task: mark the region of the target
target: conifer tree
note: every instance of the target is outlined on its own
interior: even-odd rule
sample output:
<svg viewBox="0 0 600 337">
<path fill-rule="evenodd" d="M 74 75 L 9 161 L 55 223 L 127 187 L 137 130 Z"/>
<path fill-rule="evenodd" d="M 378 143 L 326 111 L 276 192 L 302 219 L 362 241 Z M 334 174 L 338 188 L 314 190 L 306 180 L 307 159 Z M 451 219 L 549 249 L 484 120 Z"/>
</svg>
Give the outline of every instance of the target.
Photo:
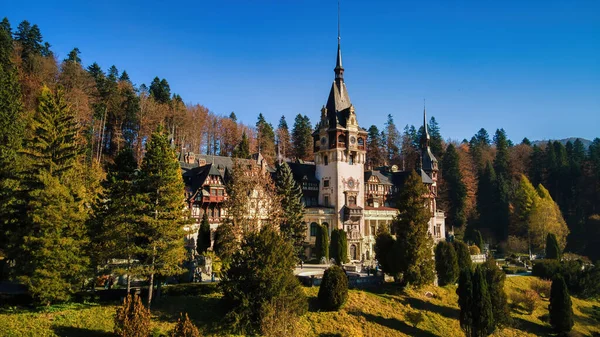
<svg viewBox="0 0 600 337">
<path fill-rule="evenodd" d="M 432 283 L 435 277 L 434 261 L 432 257 L 433 247 L 433 240 L 429 231 L 429 221 L 431 217 L 430 210 L 423 206 L 430 202 L 423 197 L 428 193 L 427 188 L 422 182 L 420 175 L 412 169 L 399 195 L 398 204 L 399 213 L 393 223 L 396 229 L 396 241 L 394 251 L 394 259 L 398 265 L 398 271 L 402 273 L 403 281 L 404 284 L 412 284 L 416 286 Z"/>
<path fill-rule="evenodd" d="M 240 251 L 234 254 L 230 267 L 225 271 L 220 285 L 223 292 L 223 300 L 227 308 L 231 308 L 226 318 L 231 321 L 234 330 L 241 333 L 250 334 L 261 332 L 261 326 L 266 317 L 274 310 L 281 310 L 275 319 L 282 320 L 282 324 L 288 325 L 288 331 L 295 319 L 307 310 L 307 301 L 298 279 L 293 274 L 293 269 L 296 263 L 296 258 L 292 244 L 283 238 L 270 226 L 265 226 L 259 231 L 249 233 L 243 242 Z"/>
<path fill-rule="evenodd" d="M 386 135 L 385 140 L 386 158 L 389 163 L 398 163 L 400 159 L 400 151 L 401 143 L 400 134 L 394 122 L 392 114 L 388 114 L 386 123 L 385 124 L 385 133 Z"/>
<path fill-rule="evenodd" d="M 190 219 L 184 211 L 184 186 L 178 161 L 165 135 L 160 128 L 151 135 L 136 183 L 138 191 L 143 198 L 143 215 L 141 219 L 141 231 L 146 239 L 143 246 L 146 257 L 143 262 L 146 268 L 150 281 L 148 300 L 149 307 L 153 296 L 153 287 L 155 275 L 168 276 L 176 274 L 180 271 L 180 264 L 185 256 L 183 241 L 184 236 L 183 227 Z"/>
<path fill-rule="evenodd" d="M 458 287 L 456 291 L 458 296 L 458 305 L 460 309 L 459 319 L 461 328 L 465 333 L 467 337 L 472 337 L 473 315 L 473 294 L 472 273 L 470 269 L 463 268 L 460 272 Z"/>
<path fill-rule="evenodd" d="M 472 267 L 472 261 L 470 255 L 469 249 L 467 244 L 461 241 L 454 241 L 453 244 L 457 257 L 458 264 L 459 268 L 459 270 L 467 269 L 467 270 L 471 271 Z"/>
<path fill-rule="evenodd" d="M 329 239 L 328 230 L 326 226 L 322 225 L 318 225 L 318 227 L 315 244 L 315 250 L 317 261 L 321 261 L 323 257 L 328 261 L 330 256 L 329 251 Z"/>
<path fill-rule="evenodd" d="M 493 310 L 484 270 L 481 266 L 478 266 L 475 271 L 472 280 L 473 288 L 472 307 L 471 305 L 472 313 L 472 326 L 471 328 L 472 336 L 487 336 L 494 330 L 494 323 Z"/>
<path fill-rule="evenodd" d="M 232 156 L 235 158 L 245 159 L 249 159 L 250 157 L 249 141 L 245 131 L 244 131 L 242 135 L 242 138 L 240 143 L 234 148 Z"/>
<path fill-rule="evenodd" d="M 446 197 L 448 205 L 446 223 L 446 227 L 463 227 L 466 223 L 466 206 L 467 190 L 465 186 L 459 164 L 459 156 L 453 144 L 450 144 L 447 148 L 442 161 L 443 172 L 442 173 L 444 185 L 444 194 Z"/>
<path fill-rule="evenodd" d="M 555 331 L 559 333 L 570 332 L 574 324 L 574 317 L 571 298 L 564 279 L 561 275 L 558 275 L 553 279 L 551 289 L 549 310 L 550 318 L 550 323 Z"/>
<path fill-rule="evenodd" d="M 139 241 L 139 221 L 141 204 L 133 184 L 138 167 L 133 152 L 130 148 L 126 148 L 117 155 L 113 164 L 108 166 L 107 178 L 104 184 L 105 192 L 95 211 L 89 227 L 91 243 L 92 268 L 97 268 L 103 266 L 112 258 L 125 259 L 127 263 L 123 273 L 127 274 L 127 291 L 129 291 L 131 276 L 139 273 L 132 263 L 140 252 Z"/>
<path fill-rule="evenodd" d="M 293 150 L 292 152 L 293 156 L 297 159 L 304 160 L 311 160 L 313 153 L 313 148 L 312 127 L 309 118 L 300 114 L 298 114 L 295 119 L 292 131 L 292 146 Z"/>
<path fill-rule="evenodd" d="M 319 288 L 318 297 L 321 308 L 328 310 L 337 310 L 347 301 L 348 295 L 348 278 L 340 266 L 333 265 L 324 272 L 321 284 Z"/>
<path fill-rule="evenodd" d="M 479 230 L 475 230 L 474 233 L 474 244 L 479 248 L 482 253 L 484 249 L 484 244 L 482 235 L 480 231 Z"/>
<path fill-rule="evenodd" d="M 368 130 L 367 141 L 367 166 L 372 168 L 380 166 L 384 164 L 384 158 L 382 150 L 383 146 L 380 133 L 376 125 L 371 125 Z"/>
<path fill-rule="evenodd" d="M 442 241 L 437 244 L 435 251 L 435 264 L 438 280 L 438 285 L 443 286 L 450 284 L 454 284 L 459 276 L 459 268 L 456 253 L 452 244 L 446 241 Z"/>
<path fill-rule="evenodd" d="M 382 271 L 390 275 L 393 275 L 395 271 L 393 260 L 391 256 L 395 240 L 391 235 L 387 226 L 385 225 L 380 225 L 377 229 L 377 234 L 376 234 L 374 250 L 375 254 L 375 257 L 382 269 Z"/>
<path fill-rule="evenodd" d="M 560 248 L 557 241 L 556 235 L 552 233 L 548 233 L 546 241 L 546 247 L 545 251 L 546 253 L 545 258 L 550 259 L 555 259 L 560 260 L 561 254 Z"/>
<path fill-rule="evenodd" d="M 262 113 L 260 113 L 256 124 L 257 136 L 258 152 L 262 155 L 269 164 L 274 164 L 275 160 L 275 133 L 272 125 L 266 122 Z"/>
<path fill-rule="evenodd" d="M 291 142 L 291 138 L 288 125 L 285 116 L 281 116 L 277 130 L 276 129 L 277 142 L 279 150 L 279 154 L 284 158 L 288 158 L 292 151 Z"/>
<path fill-rule="evenodd" d="M 494 259 L 490 257 L 482 266 L 485 275 L 492 306 L 494 325 L 499 326 L 508 324 L 510 320 L 510 314 L 507 301 L 507 297 L 504 286 L 506 276 L 504 272 L 498 268 Z"/>
<path fill-rule="evenodd" d="M 211 234 L 210 225 L 208 219 L 206 211 L 203 215 L 202 220 L 199 227 L 197 239 L 196 246 L 197 253 L 201 255 L 207 251 L 211 246 Z"/>
<path fill-rule="evenodd" d="M 24 201 L 26 205 L 26 211 L 20 215 L 21 222 L 12 247 L 18 247 L 17 254 L 19 258 L 15 268 L 20 280 L 24 283 L 38 303 L 43 304 L 67 300 L 85 276 L 89 260 L 85 250 L 88 241 L 85 224 L 89 216 L 89 211 L 85 205 L 89 201 L 80 173 L 76 169 L 81 151 L 76 139 L 78 128 L 60 89 L 54 94 L 45 86 L 40 97 L 38 109 L 32 123 L 32 129 L 23 154 L 27 158 L 28 174 L 25 180 L 25 188 Z"/>
<path fill-rule="evenodd" d="M 215 253 L 221 260 L 224 266 L 228 266 L 230 260 L 233 255 L 239 248 L 238 238 L 236 237 L 233 226 L 232 222 L 224 222 L 218 226 L 215 232 L 214 244 L 213 249 Z"/>
<path fill-rule="evenodd" d="M 331 240 L 329 250 L 330 254 L 330 258 L 334 259 L 337 264 L 343 264 L 348 262 L 347 245 L 347 237 L 346 232 L 341 229 L 333 229 L 331 235 Z"/>
<path fill-rule="evenodd" d="M 304 207 L 302 201 L 302 192 L 299 186 L 294 179 L 290 167 L 285 162 L 277 166 L 277 170 L 275 174 L 275 185 L 277 194 L 281 197 L 282 217 L 282 221 L 280 225 L 280 229 L 285 239 L 289 240 L 293 245 L 298 255 L 301 254 L 304 241 L 306 237 L 306 226 L 303 221 Z"/>
</svg>

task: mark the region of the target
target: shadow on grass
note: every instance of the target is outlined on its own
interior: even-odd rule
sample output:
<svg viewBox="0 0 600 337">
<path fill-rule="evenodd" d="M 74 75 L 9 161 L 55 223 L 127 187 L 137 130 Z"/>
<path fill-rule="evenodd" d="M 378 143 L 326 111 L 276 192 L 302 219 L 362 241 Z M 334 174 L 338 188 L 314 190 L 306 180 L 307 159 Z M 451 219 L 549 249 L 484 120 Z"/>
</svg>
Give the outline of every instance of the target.
<svg viewBox="0 0 600 337">
<path fill-rule="evenodd" d="M 97 330 L 93 330 L 84 328 L 71 327 L 65 326 L 55 326 L 51 329 L 53 329 L 55 334 L 62 337 L 105 337 L 114 336 L 113 333 Z"/>
<path fill-rule="evenodd" d="M 431 337 L 436 335 L 427 331 L 422 330 L 417 327 L 410 326 L 404 322 L 394 318 L 386 318 L 362 312 L 355 311 L 349 312 L 349 314 L 357 316 L 362 316 L 368 321 L 387 327 L 391 329 L 399 331 L 407 335 L 412 336 L 416 336 Z"/>
<path fill-rule="evenodd" d="M 444 306 L 442 306 L 425 301 L 415 298 L 407 298 L 403 300 L 403 304 L 408 304 L 413 308 L 418 310 L 422 310 L 436 313 L 448 318 L 455 319 L 459 319 L 459 310 L 455 308 Z"/>
<path fill-rule="evenodd" d="M 319 337 L 341 337 L 343 336 L 339 333 L 322 333 L 317 336 Z"/>
<path fill-rule="evenodd" d="M 227 311 L 223 306 L 219 296 L 204 295 L 206 296 L 172 296 L 161 298 L 152 304 L 152 313 L 159 321 L 176 322 L 179 318 L 181 313 L 187 313 L 191 321 L 199 328 L 208 333 L 217 333 L 226 328 L 223 323 L 223 318 Z"/>
<path fill-rule="evenodd" d="M 513 318 L 513 327 L 516 329 L 539 336 L 544 336 L 548 335 L 552 333 L 551 327 L 547 325 L 543 325 L 525 320 L 521 318 Z"/>
</svg>

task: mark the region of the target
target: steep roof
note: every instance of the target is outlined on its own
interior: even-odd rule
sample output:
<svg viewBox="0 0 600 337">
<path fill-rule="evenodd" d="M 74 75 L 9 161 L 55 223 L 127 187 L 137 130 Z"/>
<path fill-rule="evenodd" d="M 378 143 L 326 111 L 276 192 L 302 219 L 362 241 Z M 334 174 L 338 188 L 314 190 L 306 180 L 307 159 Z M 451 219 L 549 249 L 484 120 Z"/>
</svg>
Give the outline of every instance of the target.
<svg viewBox="0 0 600 337">
<path fill-rule="evenodd" d="M 298 163 L 289 162 L 288 164 L 292 172 L 295 181 L 299 183 L 303 181 L 306 178 L 308 182 L 319 183 L 319 181 L 316 177 L 316 167 L 314 164 Z"/>
<path fill-rule="evenodd" d="M 386 185 L 393 185 L 391 180 L 390 180 L 388 176 L 377 170 L 368 170 L 370 171 L 365 171 L 364 175 L 364 179 L 365 183 L 369 181 L 369 180 L 372 176 L 376 176 L 379 180 L 380 183 Z"/>
<path fill-rule="evenodd" d="M 344 69 L 342 65 L 341 52 L 341 46 L 338 41 L 338 47 L 336 59 L 336 67 L 334 68 L 335 76 L 326 105 L 328 122 L 330 128 L 335 128 L 338 124 L 343 127 L 347 127 L 347 121 L 350 111 L 351 103 L 343 77 Z"/>
</svg>

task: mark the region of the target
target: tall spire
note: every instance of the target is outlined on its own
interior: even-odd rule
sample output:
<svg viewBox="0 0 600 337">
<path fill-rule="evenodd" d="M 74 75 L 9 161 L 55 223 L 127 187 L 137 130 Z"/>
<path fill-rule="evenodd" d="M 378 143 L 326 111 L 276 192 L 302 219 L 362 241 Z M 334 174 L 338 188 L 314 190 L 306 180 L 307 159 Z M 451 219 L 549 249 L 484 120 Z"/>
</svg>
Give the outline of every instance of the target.
<svg viewBox="0 0 600 337">
<path fill-rule="evenodd" d="M 425 100 L 424 98 L 424 102 L 423 121 L 423 133 L 421 137 L 421 144 L 422 148 L 429 147 L 430 140 L 430 136 L 428 130 L 426 114 Z"/>
<path fill-rule="evenodd" d="M 340 1 L 338 0 L 338 38 L 337 36 L 338 42 L 337 55 L 336 62 L 336 66 L 334 70 L 335 72 L 335 78 L 343 81 L 343 75 L 344 69 L 342 65 L 341 46 L 340 24 Z"/>
</svg>

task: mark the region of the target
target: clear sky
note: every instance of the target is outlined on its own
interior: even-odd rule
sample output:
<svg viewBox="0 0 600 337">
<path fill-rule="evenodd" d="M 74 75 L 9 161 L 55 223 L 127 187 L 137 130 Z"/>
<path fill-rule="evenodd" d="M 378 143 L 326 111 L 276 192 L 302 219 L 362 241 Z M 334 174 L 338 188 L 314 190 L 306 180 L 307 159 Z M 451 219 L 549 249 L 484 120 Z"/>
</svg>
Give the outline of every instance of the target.
<svg viewBox="0 0 600 337">
<path fill-rule="evenodd" d="M 401 130 L 405 124 L 419 124 L 422 118 L 423 98 L 427 99 L 427 112 L 439 121 L 443 137 L 460 140 L 471 137 L 482 126 L 492 134 L 496 128 L 503 127 L 515 142 L 526 136 L 531 139 L 588 138 L 600 137 L 600 1 L 524 1 L 341 1 L 341 38 L 346 83 L 361 126 L 368 128 L 372 123 L 382 127 L 389 113 Z M 260 0 L 228 1 L 206 0 L 183 3 L 179 1 L 18 1 L 0 0 L 0 16 L 8 16 L 14 29 L 24 19 L 39 25 L 42 33 L 60 60 L 74 47 L 79 47 L 85 66 L 97 61 L 105 71 L 113 64 L 121 71 L 126 69 L 135 84 L 149 83 L 156 76 L 167 79 L 173 92 L 181 95 L 186 102 L 203 104 L 218 114 L 228 114 L 233 110 L 244 123 L 254 124 L 260 111 L 275 127 L 281 115 L 285 115 L 291 128 L 295 114 L 302 113 L 317 121 L 333 80 L 337 37 L 337 0 Z"/>
</svg>

